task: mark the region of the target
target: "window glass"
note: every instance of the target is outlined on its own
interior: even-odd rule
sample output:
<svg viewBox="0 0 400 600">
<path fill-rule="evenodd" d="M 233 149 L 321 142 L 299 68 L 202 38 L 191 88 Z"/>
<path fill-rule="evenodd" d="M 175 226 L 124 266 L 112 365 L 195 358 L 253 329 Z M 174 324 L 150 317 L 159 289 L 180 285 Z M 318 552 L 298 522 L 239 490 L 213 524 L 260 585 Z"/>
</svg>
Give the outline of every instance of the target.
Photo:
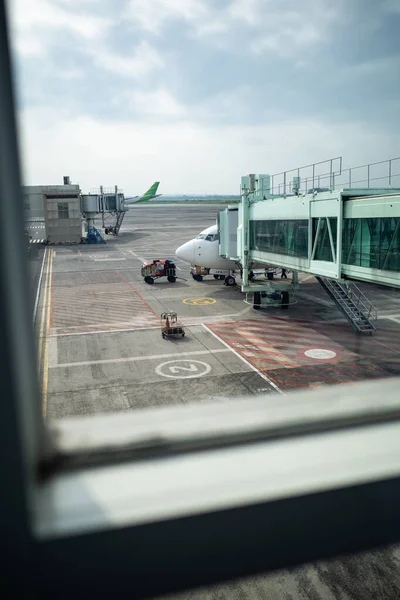
<svg viewBox="0 0 400 600">
<path fill-rule="evenodd" d="M 61 219 L 68 219 L 69 217 L 69 212 L 68 203 L 66 202 L 58 202 L 58 218 Z"/>
<path fill-rule="evenodd" d="M 395 271 L 400 271 L 400 217 L 387 217 L 382 218 L 350 219 L 344 219 L 343 230 L 343 264 L 353 265 L 384 270 Z"/>
<path fill-rule="evenodd" d="M 304 257 L 308 257 L 308 220 L 273 220 L 269 221 L 250 221 L 250 244 L 251 250 L 255 250 L 280 254 Z"/>
<path fill-rule="evenodd" d="M 335 250 L 336 252 L 337 230 L 337 218 L 329 217 L 331 218 L 313 218 L 313 248 L 316 240 L 316 248 L 314 256 L 314 259 L 323 261 L 334 262 L 334 256 L 332 252 L 331 240 L 329 233 L 328 220 L 331 231 L 332 241 Z M 317 236 L 317 231 L 318 233 L 318 239 Z"/>
</svg>

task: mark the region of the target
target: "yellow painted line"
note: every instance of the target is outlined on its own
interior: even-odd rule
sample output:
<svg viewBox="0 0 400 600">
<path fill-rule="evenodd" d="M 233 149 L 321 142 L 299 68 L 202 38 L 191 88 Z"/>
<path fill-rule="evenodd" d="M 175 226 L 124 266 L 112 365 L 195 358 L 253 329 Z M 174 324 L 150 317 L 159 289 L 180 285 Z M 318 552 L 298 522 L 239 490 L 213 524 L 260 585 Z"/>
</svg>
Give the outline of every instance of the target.
<svg viewBox="0 0 400 600">
<path fill-rule="evenodd" d="M 187 298 L 182 301 L 184 303 L 189 305 L 202 306 L 211 305 L 216 303 L 216 300 L 213 298 L 198 297 L 194 298 Z"/>
<path fill-rule="evenodd" d="M 128 294 L 137 293 L 133 290 L 129 289 L 130 290 L 121 290 L 101 291 L 93 291 L 93 292 L 95 296 L 100 295 L 111 295 Z"/>
<path fill-rule="evenodd" d="M 137 254 L 136 254 L 131 250 L 128 251 L 134 256 L 137 257 Z"/>
<path fill-rule="evenodd" d="M 49 249 L 47 256 L 47 260 L 45 269 L 44 286 L 44 291 L 42 307 L 41 311 L 41 315 L 39 331 L 38 356 L 38 367 L 40 372 L 41 359 L 42 357 L 42 351 L 44 340 L 43 332 L 44 330 L 44 321 L 46 312 L 48 285 L 47 286 L 49 273 L 50 259 L 52 249 Z"/>
<path fill-rule="evenodd" d="M 44 344 L 43 384 L 42 393 L 42 406 L 43 416 L 46 417 L 47 411 L 47 399 L 48 381 L 49 359 L 49 340 L 48 336 L 50 332 L 51 300 L 51 292 L 52 272 L 53 254 L 51 254 L 50 259 L 49 275 L 48 282 L 47 313 L 45 333 Z"/>
</svg>

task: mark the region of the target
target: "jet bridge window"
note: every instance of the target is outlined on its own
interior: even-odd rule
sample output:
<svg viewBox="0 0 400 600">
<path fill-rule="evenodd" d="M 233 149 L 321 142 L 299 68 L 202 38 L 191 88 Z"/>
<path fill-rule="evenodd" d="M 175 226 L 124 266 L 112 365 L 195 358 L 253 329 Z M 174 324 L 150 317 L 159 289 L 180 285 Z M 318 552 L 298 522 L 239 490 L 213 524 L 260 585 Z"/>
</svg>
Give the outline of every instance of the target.
<svg viewBox="0 0 400 600">
<path fill-rule="evenodd" d="M 313 232 L 313 240 L 312 259 L 317 260 L 331 262 L 336 262 L 337 225 L 337 217 L 323 217 L 321 218 L 315 218 L 312 220 Z"/>
<path fill-rule="evenodd" d="M 58 202 L 58 218 L 61 219 L 68 219 L 69 217 L 69 211 L 68 202 Z"/>
<path fill-rule="evenodd" d="M 400 271 L 400 217 L 385 217 L 383 218 L 365 218 L 345 219 L 343 225 L 343 253 L 342 260 L 343 264 L 372 268 L 391 271 Z"/>
<path fill-rule="evenodd" d="M 252 250 L 308 258 L 308 220 L 271 220 L 269 221 L 250 221 L 250 246 Z"/>
</svg>

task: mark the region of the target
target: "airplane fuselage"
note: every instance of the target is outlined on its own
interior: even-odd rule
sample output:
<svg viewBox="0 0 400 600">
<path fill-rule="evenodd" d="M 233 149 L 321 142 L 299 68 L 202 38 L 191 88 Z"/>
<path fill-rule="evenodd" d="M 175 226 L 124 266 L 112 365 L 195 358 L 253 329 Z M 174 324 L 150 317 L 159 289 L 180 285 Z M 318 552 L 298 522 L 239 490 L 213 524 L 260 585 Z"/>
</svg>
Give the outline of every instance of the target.
<svg viewBox="0 0 400 600">
<path fill-rule="evenodd" d="M 234 262 L 219 255 L 219 238 L 217 225 L 213 225 L 203 231 L 195 238 L 187 242 L 178 248 L 175 253 L 178 258 L 188 263 L 193 267 L 204 267 L 208 269 L 231 270 L 238 269 L 238 265 Z"/>
</svg>

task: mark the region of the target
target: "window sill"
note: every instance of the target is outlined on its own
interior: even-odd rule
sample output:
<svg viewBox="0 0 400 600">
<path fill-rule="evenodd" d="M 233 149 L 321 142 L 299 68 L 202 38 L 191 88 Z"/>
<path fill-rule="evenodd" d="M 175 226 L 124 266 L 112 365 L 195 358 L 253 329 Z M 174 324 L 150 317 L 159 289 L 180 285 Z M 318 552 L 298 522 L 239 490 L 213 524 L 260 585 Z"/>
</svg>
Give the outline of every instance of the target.
<svg viewBox="0 0 400 600">
<path fill-rule="evenodd" d="M 63 420 L 53 425 L 63 457 L 52 475 L 37 487 L 35 512 L 36 532 L 39 537 L 55 537 L 118 527 L 136 525 L 293 498 L 398 477 L 400 470 L 400 401 L 397 395 L 397 379 L 349 386 L 338 386 L 272 400 L 263 398 L 233 402 L 223 405 L 209 405 L 141 411 L 137 413 Z"/>
</svg>

